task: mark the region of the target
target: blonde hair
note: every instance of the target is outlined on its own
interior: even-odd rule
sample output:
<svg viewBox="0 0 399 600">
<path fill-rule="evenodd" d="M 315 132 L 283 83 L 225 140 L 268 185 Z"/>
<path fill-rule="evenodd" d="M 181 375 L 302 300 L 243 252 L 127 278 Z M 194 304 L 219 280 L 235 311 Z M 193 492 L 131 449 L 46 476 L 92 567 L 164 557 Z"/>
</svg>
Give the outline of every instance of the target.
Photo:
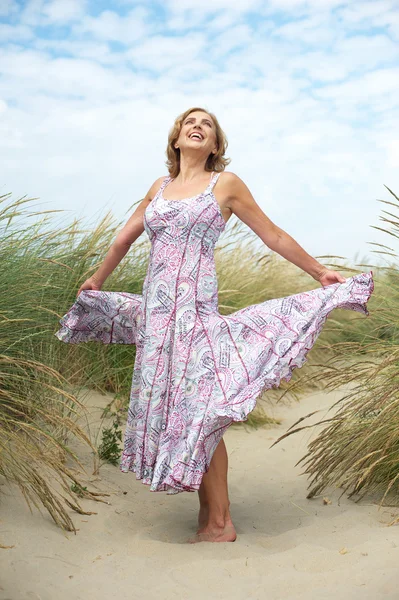
<svg viewBox="0 0 399 600">
<path fill-rule="evenodd" d="M 197 111 L 205 112 L 211 117 L 214 123 L 216 132 L 217 153 L 209 155 L 205 165 L 205 170 L 208 171 L 222 172 L 232 160 L 224 156 L 228 145 L 227 138 L 220 125 L 215 115 L 204 109 L 199 107 L 194 107 L 187 110 L 176 118 L 174 124 L 169 133 L 168 138 L 168 142 L 166 151 L 167 159 L 166 163 L 170 176 L 174 178 L 179 174 L 180 168 L 180 150 L 176 149 L 174 145 L 178 138 L 184 121 L 190 113 Z"/>
</svg>

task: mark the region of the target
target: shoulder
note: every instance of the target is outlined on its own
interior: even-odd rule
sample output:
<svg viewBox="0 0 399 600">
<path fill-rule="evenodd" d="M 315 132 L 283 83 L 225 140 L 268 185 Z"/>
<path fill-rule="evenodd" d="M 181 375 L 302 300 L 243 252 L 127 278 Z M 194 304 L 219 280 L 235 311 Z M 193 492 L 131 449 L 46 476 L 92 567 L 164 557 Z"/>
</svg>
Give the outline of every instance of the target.
<svg viewBox="0 0 399 600">
<path fill-rule="evenodd" d="M 155 180 L 150 189 L 155 191 L 156 193 L 158 190 L 164 182 L 165 180 L 169 179 L 170 176 L 168 175 L 163 175 Z"/>
<path fill-rule="evenodd" d="M 228 185 L 232 186 L 237 185 L 244 183 L 240 177 L 234 173 L 230 171 L 224 171 L 220 173 L 219 181 L 220 180 L 224 185 Z"/>
<path fill-rule="evenodd" d="M 236 174 L 230 171 L 221 171 L 219 177 L 220 181 L 229 182 L 233 182 L 240 179 Z"/>
<path fill-rule="evenodd" d="M 166 179 L 169 179 L 169 175 L 165 175 L 156 179 L 151 186 L 148 191 L 146 196 L 148 200 L 152 200 L 155 196 L 159 190 Z"/>
<path fill-rule="evenodd" d="M 234 173 L 230 171 L 224 171 L 220 173 L 219 180 L 219 187 L 222 188 L 226 195 L 232 197 L 240 193 L 246 187 L 244 182 L 239 176 Z"/>
</svg>

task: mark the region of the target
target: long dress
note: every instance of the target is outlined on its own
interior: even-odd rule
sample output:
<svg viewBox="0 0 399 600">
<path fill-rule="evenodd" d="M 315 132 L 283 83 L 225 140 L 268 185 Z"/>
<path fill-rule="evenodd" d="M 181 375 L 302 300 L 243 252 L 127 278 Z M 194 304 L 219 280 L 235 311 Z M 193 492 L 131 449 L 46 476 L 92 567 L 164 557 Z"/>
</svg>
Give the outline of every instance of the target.
<svg viewBox="0 0 399 600">
<path fill-rule="evenodd" d="M 372 271 L 349 277 L 346 281 L 285 297 L 254 304 L 224 316 L 218 312 L 218 291 L 213 248 L 226 225 L 212 189 L 221 173 L 212 173 L 209 185 L 202 194 L 182 200 L 167 200 L 162 192 L 172 178 L 167 176 L 144 213 L 144 228 L 151 242 L 150 258 L 141 294 L 100 291 L 83 291 L 68 312 L 60 321 L 61 327 L 55 334 L 59 340 L 69 343 L 96 341 L 106 344 L 136 344 L 136 353 L 123 450 L 119 466 L 122 472 L 132 471 L 152 491 L 165 491 L 169 494 L 198 490 L 204 473 L 208 470 L 213 453 L 226 430 L 232 422 L 243 421 L 254 408 L 259 395 L 269 388 L 276 388 L 282 380 L 289 381 L 294 368 L 302 366 L 330 312 L 335 308 L 354 310 L 369 315 L 366 304 L 374 288 Z"/>
</svg>

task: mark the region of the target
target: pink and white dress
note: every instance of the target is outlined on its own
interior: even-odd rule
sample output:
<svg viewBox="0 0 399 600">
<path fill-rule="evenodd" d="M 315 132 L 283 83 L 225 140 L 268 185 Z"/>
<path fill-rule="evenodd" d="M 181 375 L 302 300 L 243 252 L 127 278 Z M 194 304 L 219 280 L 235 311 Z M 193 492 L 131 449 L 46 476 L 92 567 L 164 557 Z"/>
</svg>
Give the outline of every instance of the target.
<svg viewBox="0 0 399 600">
<path fill-rule="evenodd" d="M 215 245 L 226 224 L 212 190 L 220 174 L 214 173 L 204 193 L 182 200 L 166 200 L 162 192 L 172 179 L 168 176 L 144 213 L 144 228 L 151 242 L 150 258 L 141 294 L 100 291 L 83 291 L 60 323 L 61 327 L 55 335 L 63 342 L 76 343 L 95 341 L 103 343 L 136 344 L 136 354 L 124 444 L 120 465 L 121 472 L 131 471 L 154 491 L 165 491 L 170 494 L 198 489 L 217 445 L 232 422 L 245 420 L 262 392 L 291 378 L 293 369 L 303 365 L 329 314 L 335 308 L 354 310 L 369 315 L 366 304 L 374 288 L 372 271 L 347 278 L 346 283 L 338 283 L 293 295 L 251 305 L 223 317 L 218 311 L 218 289 L 214 258 Z"/>
</svg>

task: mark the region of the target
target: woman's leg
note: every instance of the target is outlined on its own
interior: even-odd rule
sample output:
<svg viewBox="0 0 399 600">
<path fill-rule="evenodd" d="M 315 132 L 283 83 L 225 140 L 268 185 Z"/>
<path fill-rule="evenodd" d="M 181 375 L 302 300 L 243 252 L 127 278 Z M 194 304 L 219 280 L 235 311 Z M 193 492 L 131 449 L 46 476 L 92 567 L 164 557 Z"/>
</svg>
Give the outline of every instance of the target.
<svg viewBox="0 0 399 600">
<path fill-rule="evenodd" d="M 213 455 L 208 472 L 204 474 L 199 491 L 200 508 L 199 521 L 199 527 L 195 541 L 234 541 L 236 538 L 236 533 L 230 516 L 227 478 L 228 464 L 228 460 L 226 448 L 223 439 L 219 443 Z"/>
<path fill-rule="evenodd" d="M 204 487 L 204 483 L 202 480 L 198 493 L 200 506 L 198 518 L 198 528 L 203 527 L 206 523 L 208 519 L 209 509 L 209 504 Z"/>
</svg>

